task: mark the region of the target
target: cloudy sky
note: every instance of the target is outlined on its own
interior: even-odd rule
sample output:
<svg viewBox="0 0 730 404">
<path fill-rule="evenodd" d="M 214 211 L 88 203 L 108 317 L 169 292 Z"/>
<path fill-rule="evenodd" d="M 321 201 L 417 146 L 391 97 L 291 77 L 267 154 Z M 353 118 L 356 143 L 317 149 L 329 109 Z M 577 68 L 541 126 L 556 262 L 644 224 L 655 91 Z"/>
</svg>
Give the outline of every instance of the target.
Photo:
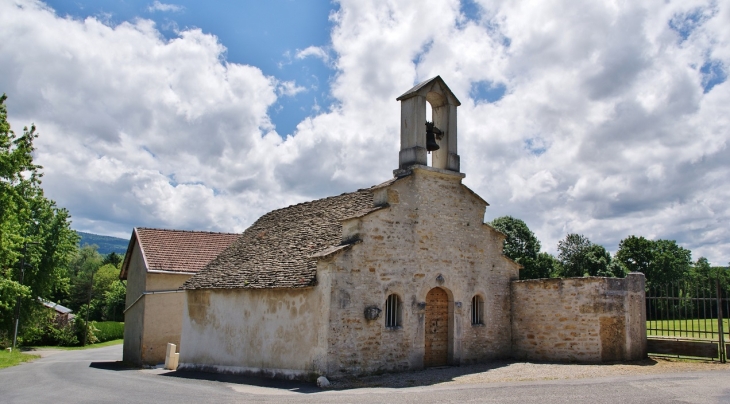
<svg viewBox="0 0 730 404">
<path fill-rule="evenodd" d="M 127 238 L 134 226 L 240 232 L 268 210 L 377 184 L 390 178 L 398 160 L 399 105 L 395 98 L 418 82 L 439 74 L 462 102 L 459 112 L 459 151 L 466 184 L 490 202 L 485 221 L 507 214 L 524 219 L 550 253 L 567 232 L 579 232 L 614 252 L 619 241 L 630 234 L 672 240 L 719 265 L 730 261 L 730 89 L 730 2 L 697 0 L 589 1 L 560 0 L 236 1 L 204 2 L 182 1 L 0 0 L 0 92 L 6 92 L 10 121 L 16 131 L 34 122 L 40 131 L 35 160 L 44 166 L 46 194 L 71 211 L 74 229 Z"/>
</svg>

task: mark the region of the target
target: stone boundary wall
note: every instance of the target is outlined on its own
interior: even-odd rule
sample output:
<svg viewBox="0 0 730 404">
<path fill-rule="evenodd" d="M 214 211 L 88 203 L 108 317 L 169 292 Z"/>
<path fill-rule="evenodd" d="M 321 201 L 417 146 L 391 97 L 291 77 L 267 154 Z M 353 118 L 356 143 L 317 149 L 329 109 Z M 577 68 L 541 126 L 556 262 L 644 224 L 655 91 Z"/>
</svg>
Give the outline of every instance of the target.
<svg viewBox="0 0 730 404">
<path fill-rule="evenodd" d="M 524 280 L 511 282 L 512 329 L 512 351 L 515 358 L 523 360 L 587 362 L 603 362 L 637 360 L 646 357 L 645 275 L 631 272 L 626 278 L 585 277 L 581 278 Z"/>
</svg>

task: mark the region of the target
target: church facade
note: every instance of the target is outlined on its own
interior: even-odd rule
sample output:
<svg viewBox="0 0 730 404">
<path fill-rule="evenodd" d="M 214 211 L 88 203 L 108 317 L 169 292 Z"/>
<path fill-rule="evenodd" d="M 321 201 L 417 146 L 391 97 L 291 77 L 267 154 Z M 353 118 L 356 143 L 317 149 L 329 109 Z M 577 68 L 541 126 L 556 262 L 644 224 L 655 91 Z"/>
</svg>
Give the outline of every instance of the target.
<svg viewBox="0 0 730 404">
<path fill-rule="evenodd" d="M 323 375 L 333 377 L 418 369 L 435 366 L 478 363 L 512 356 L 512 283 L 518 279 L 519 265 L 502 254 L 504 235 L 483 222 L 487 202 L 464 185 L 457 151 L 456 98 L 439 76 L 419 84 L 398 98 L 401 103 L 401 147 L 398 166 L 391 180 L 373 187 L 276 210 L 261 217 L 221 254 L 182 285 L 185 291 L 179 368 L 302 378 Z M 426 103 L 431 103 L 433 122 L 426 125 Z M 432 152 L 432 166 L 427 165 L 427 153 Z"/>
</svg>

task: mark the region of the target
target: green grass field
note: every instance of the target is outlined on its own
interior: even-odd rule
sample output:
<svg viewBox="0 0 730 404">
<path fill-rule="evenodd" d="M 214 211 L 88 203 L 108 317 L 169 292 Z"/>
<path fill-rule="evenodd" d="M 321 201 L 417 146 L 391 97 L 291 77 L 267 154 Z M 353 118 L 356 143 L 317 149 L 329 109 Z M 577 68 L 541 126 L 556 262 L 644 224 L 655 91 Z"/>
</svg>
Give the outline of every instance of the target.
<svg viewBox="0 0 730 404">
<path fill-rule="evenodd" d="M 685 320 L 655 320 L 647 321 L 647 336 L 663 336 L 685 338 L 712 339 L 717 339 L 718 327 L 718 323 L 717 319 L 689 319 Z M 726 342 L 730 342 L 728 336 L 730 325 L 727 319 L 723 319 L 723 331 L 726 336 L 725 338 Z"/>
<path fill-rule="evenodd" d="M 21 351 L 16 349 L 16 351 L 10 352 L 4 350 L 0 352 L 0 369 L 9 367 L 17 365 L 23 362 L 30 361 L 34 359 L 40 358 L 40 356 L 21 353 Z"/>
</svg>

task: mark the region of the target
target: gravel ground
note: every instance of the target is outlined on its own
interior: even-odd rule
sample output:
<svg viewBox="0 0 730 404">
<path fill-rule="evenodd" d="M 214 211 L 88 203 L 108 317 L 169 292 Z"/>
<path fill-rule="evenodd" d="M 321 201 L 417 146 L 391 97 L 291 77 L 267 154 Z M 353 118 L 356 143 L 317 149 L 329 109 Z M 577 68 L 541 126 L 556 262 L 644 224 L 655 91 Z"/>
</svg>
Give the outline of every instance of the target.
<svg viewBox="0 0 730 404">
<path fill-rule="evenodd" d="M 62 352 L 64 352 L 64 350 L 49 348 L 30 348 L 32 349 L 23 350 L 22 353 L 33 355 L 37 355 L 41 357 L 42 358 L 56 354 Z"/>
<path fill-rule="evenodd" d="M 396 388 L 440 384 L 476 384 L 502 382 L 592 378 L 641 374 L 722 370 L 730 370 L 730 365 L 717 362 L 695 361 L 656 357 L 652 357 L 642 361 L 605 364 L 577 364 L 531 363 L 508 361 L 502 361 L 481 365 L 435 368 L 421 371 L 344 379 L 332 381 L 331 389 L 343 389 L 369 387 L 389 387 Z"/>
</svg>

